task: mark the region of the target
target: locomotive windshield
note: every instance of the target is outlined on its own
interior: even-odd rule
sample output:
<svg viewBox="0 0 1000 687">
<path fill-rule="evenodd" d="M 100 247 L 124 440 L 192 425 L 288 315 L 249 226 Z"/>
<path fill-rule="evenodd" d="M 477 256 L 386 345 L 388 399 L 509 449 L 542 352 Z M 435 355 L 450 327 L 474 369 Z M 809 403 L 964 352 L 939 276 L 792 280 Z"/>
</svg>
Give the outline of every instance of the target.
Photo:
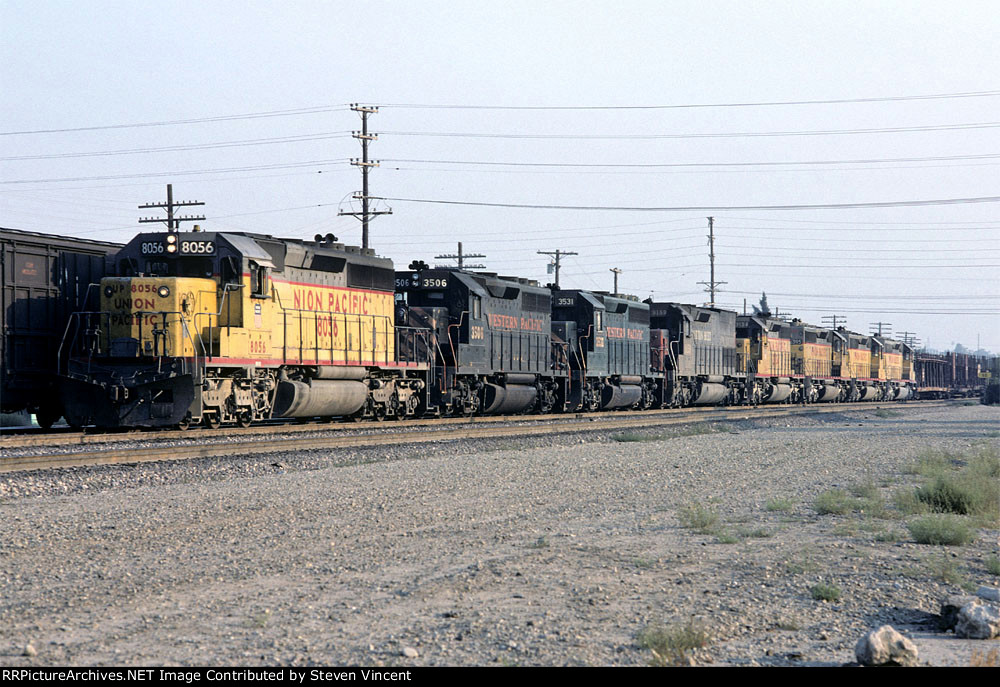
<svg viewBox="0 0 1000 687">
<path fill-rule="evenodd" d="M 147 259 L 143 263 L 133 258 L 124 259 L 119 264 L 119 275 L 126 277 L 143 275 L 153 277 L 190 277 L 199 278 L 206 277 L 211 278 L 215 272 L 214 259 L 209 257 L 185 257 L 178 260 L 154 259 Z"/>
</svg>

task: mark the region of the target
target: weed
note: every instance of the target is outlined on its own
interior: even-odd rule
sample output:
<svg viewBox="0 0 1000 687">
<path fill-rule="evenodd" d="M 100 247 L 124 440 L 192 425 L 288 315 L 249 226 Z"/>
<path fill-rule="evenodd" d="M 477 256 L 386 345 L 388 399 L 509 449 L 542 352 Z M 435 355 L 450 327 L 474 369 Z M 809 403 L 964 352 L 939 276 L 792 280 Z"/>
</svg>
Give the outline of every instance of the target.
<svg viewBox="0 0 1000 687">
<path fill-rule="evenodd" d="M 664 434 L 650 435 L 631 432 L 615 435 L 612 439 L 617 442 L 625 443 L 634 442 L 654 442 L 669 438 L 669 436 Z"/>
<path fill-rule="evenodd" d="M 768 500 L 765 506 L 766 510 L 770 512 L 778 511 L 787 513 L 793 510 L 797 502 L 795 499 L 788 497 L 778 497 L 773 499 Z"/>
<path fill-rule="evenodd" d="M 833 489 L 822 493 L 814 500 L 813 507 L 816 512 L 820 514 L 835 514 L 842 515 L 852 511 L 852 504 L 847 492 L 841 489 Z"/>
<path fill-rule="evenodd" d="M 787 618 L 781 617 L 776 623 L 776 628 L 781 630 L 790 631 L 797 631 L 801 630 L 801 626 L 798 620 L 791 618 Z"/>
<path fill-rule="evenodd" d="M 682 507 L 678 512 L 678 517 L 681 523 L 685 528 L 694 530 L 702 534 L 713 534 L 717 529 L 720 517 L 716 511 L 699 503 L 692 503 Z"/>
<path fill-rule="evenodd" d="M 934 514 L 921 517 L 908 523 L 907 527 L 917 543 L 924 544 L 956 546 L 970 543 L 975 537 L 974 529 L 966 520 L 956 515 L 944 514 Z"/>
<path fill-rule="evenodd" d="M 634 559 L 633 563 L 637 568 L 644 569 L 648 569 L 653 567 L 654 561 L 650 559 L 642 557 Z"/>
<path fill-rule="evenodd" d="M 902 513 L 908 515 L 924 514 L 930 511 L 929 506 L 918 498 L 915 490 L 911 488 L 904 488 L 896 491 L 893 495 L 894 506 Z"/>
<path fill-rule="evenodd" d="M 1000 648 L 993 648 L 987 652 L 985 651 L 973 650 L 970 662 L 970 667 L 1000 667 Z"/>
<path fill-rule="evenodd" d="M 873 414 L 877 417 L 881 418 L 885 418 L 898 417 L 903 414 L 898 411 L 886 409 L 877 409 Z"/>
<path fill-rule="evenodd" d="M 823 583 L 819 583 L 810 588 L 811 595 L 814 600 L 828 602 L 835 602 L 839 600 L 841 596 L 841 590 L 836 586 Z"/>
<path fill-rule="evenodd" d="M 815 561 L 813 552 L 809 547 L 801 550 L 794 556 L 785 562 L 786 570 L 791 574 L 802 574 L 817 571 L 819 567 Z"/>
<path fill-rule="evenodd" d="M 762 527 L 753 528 L 753 529 L 742 527 L 737 528 L 738 536 L 745 538 L 768 538 L 772 536 L 773 532 Z"/>
<path fill-rule="evenodd" d="M 878 487 L 874 483 L 874 481 L 869 478 L 863 482 L 851 484 L 849 487 L 850 492 L 856 497 L 870 499 L 881 497 Z"/>
<path fill-rule="evenodd" d="M 541 536 L 536 540 L 528 544 L 527 547 L 533 549 L 540 549 L 549 547 L 549 542 L 545 536 Z"/>
<path fill-rule="evenodd" d="M 623 443 L 636 442 L 653 442 L 682 437 L 697 436 L 715 433 L 733 433 L 731 429 L 708 423 L 700 423 L 692 425 L 680 427 L 668 433 L 652 434 L 646 434 L 638 432 L 627 432 L 613 436 L 612 440 Z"/>
<path fill-rule="evenodd" d="M 651 651 L 653 655 L 653 664 L 660 666 L 670 666 L 683 665 L 688 662 L 687 652 L 707 646 L 710 638 L 706 630 L 698 624 L 693 621 L 681 626 L 655 626 L 647 627 L 638 634 L 638 642 L 640 647 Z"/>
<path fill-rule="evenodd" d="M 726 533 L 721 533 L 717 535 L 717 542 L 721 544 L 735 544 L 743 541 L 743 538 L 737 535 L 728 532 Z"/>
<path fill-rule="evenodd" d="M 963 587 L 968 585 L 965 568 L 955 559 L 947 555 L 932 557 L 928 565 L 928 570 L 932 578 L 939 580 L 948 584 Z"/>
<path fill-rule="evenodd" d="M 917 458 L 916 462 L 907 468 L 907 472 L 925 477 L 935 477 L 954 469 L 961 463 L 961 459 L 954 454 L 945 451 L 933 449 L 929 449 L 920 453 Z"/>
<path fill-rule="evenodd" d="M 988 557 L 985 562 L 985 566 L 988 573 L 995 576 L 1000 576 L 1000 557 L 994 554 Z"/>
<path fill-rule="evenodd" d="M 892 529 L 893 530 L 888 530 L 877 533 L 874 538 L 876 542 L 890 543 L 894 543 L 902 540 L 904 534 L 898 530 Z"/>
</svg>

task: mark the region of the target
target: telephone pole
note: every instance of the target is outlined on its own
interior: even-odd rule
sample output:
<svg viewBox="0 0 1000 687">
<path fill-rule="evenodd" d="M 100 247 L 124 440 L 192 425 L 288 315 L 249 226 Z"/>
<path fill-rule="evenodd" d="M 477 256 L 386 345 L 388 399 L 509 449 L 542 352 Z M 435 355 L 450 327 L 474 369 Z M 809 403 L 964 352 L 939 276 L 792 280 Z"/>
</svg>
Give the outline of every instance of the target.
<svg viewBox="0 0 1000 687">
<path fill-rule="evenodd" d="M 173 199 L 172 184 L 167 184 L 167 199 L 166 203 L 149 203 L 138 206 L 139 209 L 159 208 L 167 210 L 167 219 L 152 217 L 138 219 L 140 223 L 151 223 L 166 222 L 169 234 L 179 231 L 181 221 L 205 221 L 205 216 L 195 216 L 189 215 L 179 216 L 175 214 L 175 209 L 180 207 L 203 206 L 205 202 L 195 201 L 181 201 L 175 202 Z"/>
<path fill-rule="evenodd" d="M 846 317 L 834 314 L 829 316 L 823 316 L 822 320 L 824 324 L 831 322 L 831 327 L 829 328 L 836 330 L 838 327 L 838 323 L 841 325 L 846 324 Z"/>
<path fill-rule="evenodd" d="M 710 282 L 696 282 L 699 284 L 708 286 L 705 290 L 710 294 L 710 298 L 709 307 L 715 307 L 715 303 L 716 287 L 728 283 L 715 281 L 715 265 L 714 242 L 714 217 L 708 217 L 709 227 L 710 232 L 708 236 L 710 249 L 709 253 L 710 261 Z"/>
<path fill-rule="evenodd" d="M 618 277 L 622 272 L 622 270 L 618 268 L 611 268 L 610 270 L 614 275 L 614 290 L 612 295 L 617 296 L 618 294 Z"/>
<path fill-rule="evenodd" d="M 870 323 L 870 334 L 878 336 L 883 336 L 883 327 L 886 336 L 891 336 L 891 323 L 880 322 Z"/>
<path fill-rule="evenodd" d="M 554 251 L 537 251 L 538 254 L 543 254 L 555 257 L 554 258 L 554 262 L 550 264 L 550 272 L 552 268 L 551 267 L 554 263 L 555 283 L 556 288 L 559 288 L 559 281 L 560 261 L 562 256 L 574 255 L 578 255 L 578 252 L 564 251 L 558 249 Z"/>
<path fill-rule="evenodd" d="M 898 333 L 903 343 L 915 349 L 920 346 L 920 340 L 916 336 L 915 332 L 903 331 Z"/>
<path fill-rule="evenodd" d="M 370 168 L 379 166 L 379 161 L 370 161 L 368 155 L 368 148 L 369 142 L 378 140 L 378 135 L 368 133 L 368 119 L 369 115 L 378 113 L 378 107 L 363 106 L 356 103 L 351 105 L 351 110 L 360 113 L 362 121 L 362 130 L 352 132 L 352 136 L 361 142 L 362 150 L 362 159 L 352 158 L 350 164 L 361 168 L 362 176 L 362 192 L 353 194 L 353 199 L 362 201 L 362 209 L 360 213 L 339 211 L 337 216 L 353 216 L 359 218 L 362 223 L 362 248 L 368 249 L 369 245 L 369 225 L 371 218 L 380 215 L 392 214 L 392 210 L 378 211 L 371 210 L 369 204 L 370 198 L 369 194 L 368 175 Z"/>
<path fill-rule="evenodd" d="M 481 264 L 469 265 L 465 265 L 464 261 L 469 258 L 485 258 L 486 256 L 482 254 L 463 254 L 463 243 L 458 241 L 458 249 L 457 254 L 439 255 L 434 257 L 437 259 L 456 259 L 459 271 L 467 268 L 470 269 L 481 269 L 486 266 Z"/>
</svg>

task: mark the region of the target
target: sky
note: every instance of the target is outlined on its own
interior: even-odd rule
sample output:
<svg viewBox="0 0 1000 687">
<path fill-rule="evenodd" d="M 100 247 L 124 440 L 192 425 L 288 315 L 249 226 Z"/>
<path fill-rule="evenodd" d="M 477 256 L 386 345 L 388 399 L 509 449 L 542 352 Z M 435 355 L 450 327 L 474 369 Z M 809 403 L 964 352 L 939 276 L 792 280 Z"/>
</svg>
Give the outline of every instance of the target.
<svg viewBox="0 0 1000 687">
<path fill-rule="evenodd" d="M 138 225 L 141 204 L 164 201 L 171 182 L 175 199 L 203 201 L 204 230 L 257 232 L 299 239 L 332 232 L 346 243 L 361 244 L 360 221 L 337 213 L 358 211 L 360 143 L 351 135 L 362 127 L 352 102 L 379 107 L 369 118 L 372 196 L 377 210 L 392 210 L 370 222 L 371 246 L 402 269 L 413 259 L 444 265 L 459 243 L 490 271 L 551 282 L 545 250 L 576 252 L 562 259 L 562 287 L 612 291 L 612 268 L 620 269 L 619 291 L 659 301 L 708 302 L 708 216 L 714 217 L 716 304 L 741 311 L 767 293 L 770 307 L 817 324 L 835 314 L 854 331 L 909 332 L 933 349 L 951 349 L 956 343 L 1000 352 L 1000 81 L 1000 12 L 994 2 L 887 1 L 839 2 L 587 2 L 342 2 L 2 0 L 0 15 L 0 227 L 121 242 L 159 225 Z"/>
</svg>

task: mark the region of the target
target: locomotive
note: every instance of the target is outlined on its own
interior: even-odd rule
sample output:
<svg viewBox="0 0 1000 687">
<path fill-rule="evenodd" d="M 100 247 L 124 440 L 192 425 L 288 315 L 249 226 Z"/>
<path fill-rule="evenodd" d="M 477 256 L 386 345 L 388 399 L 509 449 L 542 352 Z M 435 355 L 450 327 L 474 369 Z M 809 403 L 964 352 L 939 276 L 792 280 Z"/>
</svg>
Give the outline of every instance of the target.
<svg viewBox="0 0 1000 687">
<path fill-rule="evenodd" d="M 230 422 L 244 426 L 266 418 L 298 418 L 354 415 L 378 417 L 414 415 L 426 381 L 426 361 L 414 353 L 430 349 L 416 341 L 422 334 L 393 324 L 394 275 L 391 262 L 369 251 L 336 243 L 331 236 L 310 242 L 254 234 L 193 231 L 143 234 L 130 241 L 115 257 L 114 275 L 100 280 L 100 311 L 76 313 L 68 326 L 63 349 L 68 358 L 60 391 L 67 421 L 73 425 L 95 424 L 102 427 L 217 425 Z"/>
<path fill-rule="evenodd" d="M 412 263 L 404 272 L 370 250 L 341 244 L 330 234 L 311 241 L 235 232 L 140 233 L 115 255 L 109 275 L 99 282 L 100 308 L 72 315 L 60 348 L 60 398 L 67 420 L 75 426 L 139 427 L 246 425 L 271 418 L 400 418 L 423 416 L 566 412 L 707 405 L 907 399 L 916 393 L 912 349 L 897 341 L 779 319 L 768 314 L 742 315 L 720 308 L 640 300 L 634 296 L 543 286 L 530 279 Z"/>
</svg>

